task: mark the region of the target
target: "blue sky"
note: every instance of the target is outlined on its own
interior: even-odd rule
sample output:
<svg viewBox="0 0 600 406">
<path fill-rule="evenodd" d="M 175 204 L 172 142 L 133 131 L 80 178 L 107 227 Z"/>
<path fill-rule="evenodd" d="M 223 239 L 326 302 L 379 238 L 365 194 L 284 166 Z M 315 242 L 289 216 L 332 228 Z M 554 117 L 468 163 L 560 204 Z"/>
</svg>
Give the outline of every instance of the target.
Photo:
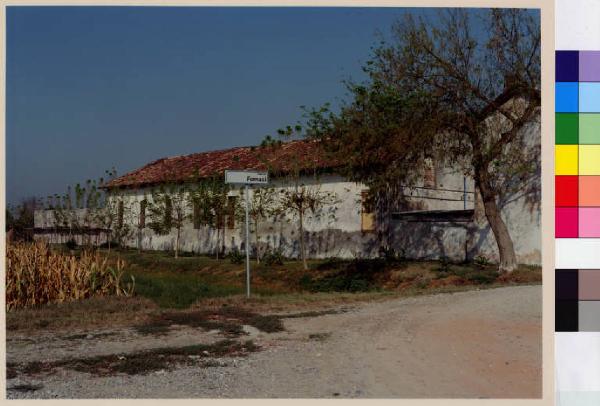
<svg viewBox="0 0 600 406">
<path fill-rule="evenodd" d="M 378 31 L 388 33 L 392 24 L 406 9 L 382 8 L 234 8 L 204 7 L 189 8 L 117 7 L 8 7 L 7 16 L 7 201 L 14 204 L 24 197 L 63 193 L 68 185 L 102 176 L 105 170 L 114 166 L 120 175 L 158 158 L 235 146 L 256 144 L 282 126 L 294 123 L 300 118 L 300 105 L 319 106 L 327 101 L 336 104 L 345 94 L 342 79 L 362 79 L 361 64 L 367 60 Z"/>
</svg>

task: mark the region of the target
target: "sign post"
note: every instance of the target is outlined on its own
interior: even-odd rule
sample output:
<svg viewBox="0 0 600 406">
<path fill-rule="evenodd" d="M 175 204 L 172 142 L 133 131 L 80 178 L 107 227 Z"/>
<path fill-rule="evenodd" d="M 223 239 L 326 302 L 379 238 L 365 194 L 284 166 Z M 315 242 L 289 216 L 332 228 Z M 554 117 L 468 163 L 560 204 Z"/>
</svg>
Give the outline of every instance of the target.
<svg viewBox="0 0 600 406">
<path fill-rule="evenodd" d="M 246 224 L 245 237 L 246 265 L 246 291 L 248 299 L 250 296 L 250 248 L 249 225 L 249 208 L 248 185 L 257 184 L 268 184 L 268 172 L 254 171 L 247 171 L 225 170 L 225 183 L 232 184 L 237 184 L 244 185 L 245 203 L 245 226 Z"/>
</svg>

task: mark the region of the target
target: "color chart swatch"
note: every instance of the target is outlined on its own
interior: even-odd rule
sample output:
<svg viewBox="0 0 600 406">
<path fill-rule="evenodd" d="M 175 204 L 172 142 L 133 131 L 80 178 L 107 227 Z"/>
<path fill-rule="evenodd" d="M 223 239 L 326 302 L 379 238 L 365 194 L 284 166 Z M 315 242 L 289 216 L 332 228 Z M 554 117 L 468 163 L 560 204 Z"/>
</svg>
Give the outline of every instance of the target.
<svg viewBox="0 0 600 406">
<path fill-rule="evenodd" d="M 600 51 L 556 51 L 555 116 L 555 192 L 556 199 L 555 218 L 555 238 L 600 238 Z"/>
<path fill-rule="evenodd" d="M 567 269 L 557 269 L 555 276 L 555 298 L 556 302 L 555 323 L 555 329 L 558 332 L 573 331 L 592 331 L 596 332 L 600 331 L 600 269 L 583 269 L 579 270 Z"/>
<path fill-rule="evenodd" d="M 583 406 L 600 405 L 600 240 L 596 210 L 600 207 L 600 184 L 598 177 L 600 134 L 600 41 L 600 0 L 555 0 L 555 44 L 556 50 L 555 59 L 555 166 L 555 221 L 555 331 L 555 376 L 556 404 L 560 406 Z"/>
</svg>

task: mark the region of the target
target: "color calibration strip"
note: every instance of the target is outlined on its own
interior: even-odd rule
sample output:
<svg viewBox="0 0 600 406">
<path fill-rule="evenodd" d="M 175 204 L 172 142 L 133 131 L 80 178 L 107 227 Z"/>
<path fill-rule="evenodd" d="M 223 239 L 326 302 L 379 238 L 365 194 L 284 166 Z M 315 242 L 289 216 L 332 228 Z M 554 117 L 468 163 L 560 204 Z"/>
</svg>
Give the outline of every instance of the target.
<svg viewBox="0 0 600 406">
<path fill-rule="evenodd" d="M 600 332 L 600 269 L 582 269 L 578 270 L 570 269 L 557 269 L 555 276 L 555 297 L 556 301 L 555 322 L 555 330 L 558 332 L 572 332 L 577 331 Z"/>
<path fill-rule="evenodd" d="M 570 51 L 556 51 L 555 116 L 555 192 L 556 199 L 555 218 L 555 238 L 600 238 L 600 51 Z"/>
<path fill-rule="evenodd" d="M 583 406 L 600 405 L 600 331 L 598 324 L 600 317 L 600 239 L 597 224 L 600 213 L 596 214 L 599 206 L 598 167 L 600 160 L 597 155 L 600 136 L 600 123 L 598 117 L 600 98 L 599 88 L 600 84 L 600 25 L 597 20 L 600 15 L 600 0 L 555 0 L 555 42 L 556 50 L 555 107 L 555 171 L 556 212 L 555 247 L 555 315 L 555 385 L 557 406 Z"/>
</svg>

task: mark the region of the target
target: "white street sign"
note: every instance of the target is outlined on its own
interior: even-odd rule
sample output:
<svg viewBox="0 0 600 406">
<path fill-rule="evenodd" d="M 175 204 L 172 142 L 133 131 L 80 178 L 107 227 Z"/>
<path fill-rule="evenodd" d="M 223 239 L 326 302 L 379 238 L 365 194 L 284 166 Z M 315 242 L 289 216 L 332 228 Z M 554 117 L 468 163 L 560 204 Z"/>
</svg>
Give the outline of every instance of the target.
<svg viewBox="0 0 600 406">
<path fill-rule="evenodd" d="M 248 185 L 255 184 L 268 184 L 268 172 L 254 171 L 247 171 L 225 170 L 225 183 L 236 184 L 241 184 L 245 185 L 245 221 L 246 225 L 245 236 L 246 266 L 246 274 L 247 296 L 249 299 L 250 295 L 250 250 L 249 246 L 250 242 L 249 233 L 249 208 Z"/>
<path fill-rule="evenodd" d="M 226 170 L 225 173 L 225 183 L 240 184 L 268 184 L 268 172 L 260 171 L 248 171 Z"/>
</svg>

